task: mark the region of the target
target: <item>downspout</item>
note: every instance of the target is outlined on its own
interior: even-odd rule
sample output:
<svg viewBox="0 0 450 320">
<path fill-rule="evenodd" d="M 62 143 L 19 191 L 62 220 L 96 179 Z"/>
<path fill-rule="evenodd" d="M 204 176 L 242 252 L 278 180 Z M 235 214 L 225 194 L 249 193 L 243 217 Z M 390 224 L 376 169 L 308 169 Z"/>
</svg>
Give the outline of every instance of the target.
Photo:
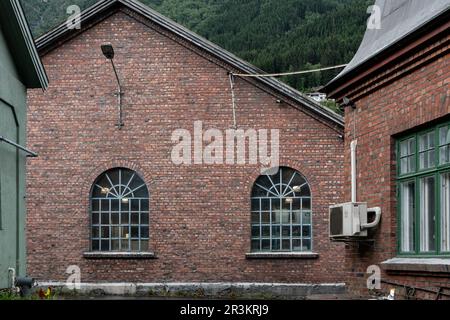
<svg viewBox="0 0 450 320">
<path fill-rule="evenodd" d="M 230 88 L 231 88 L 232 102 L 233 121 L 233 129 L 237 129 L 236 110 L 236 104 L 235 87 L 235 81 L 233 73 L 229 72 Z"/>
<path fill-rule="evenodd" d="M 350 145 L 351 149 L 351 202 L 356 204 L 357 200 L 357 140 L 353 140 Z"/>
<path fill-rule="evenodd" d="M 19 149 L 16 149 L 16 269 L 15 267 L 16 275 L 20 272 L 21 263 L 20 258 L 20 246 L 21 242 L 20 240 L 21 232 L 21 228 L 20 224 L 21 218 L 20 196 L 21 192 L 20 193 L 21 188 L 20 169 L 21 166 L 20 159 Z M 18 125 L 17 130 L 17 141 L 20 142 L 20 130 Z"/>
</svg>

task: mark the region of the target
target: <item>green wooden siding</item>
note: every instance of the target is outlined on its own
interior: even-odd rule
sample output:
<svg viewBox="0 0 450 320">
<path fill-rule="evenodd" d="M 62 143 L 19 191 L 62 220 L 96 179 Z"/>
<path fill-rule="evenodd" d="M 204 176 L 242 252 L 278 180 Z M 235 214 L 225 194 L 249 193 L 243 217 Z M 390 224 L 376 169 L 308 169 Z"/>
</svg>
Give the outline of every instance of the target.
<svg viewBox="0 0 450 320">
<path fill-rule="evenodd" d="M 8 268 L 16 268 L 18 276 L 25 276 L 26 271 L 25 240 L 25 167 L 26 155 L 12 146 L 0 142 L 0 223 L 0 289 L 9 286 Z M 21 145 L 25 145 L 26 111 L 26 89 L 19 79 L 11 54 L 0 29 L 0 135 L 5 137 Z"/>
</svg>

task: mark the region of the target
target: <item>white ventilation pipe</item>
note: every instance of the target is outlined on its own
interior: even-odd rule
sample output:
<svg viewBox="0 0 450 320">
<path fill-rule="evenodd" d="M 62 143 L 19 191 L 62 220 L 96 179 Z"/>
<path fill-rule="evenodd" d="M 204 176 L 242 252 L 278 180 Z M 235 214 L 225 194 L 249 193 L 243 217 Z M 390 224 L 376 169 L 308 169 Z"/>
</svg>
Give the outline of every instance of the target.
<svg viewBox="0 0 450 320">
<path fill-rule="evenodd" d="M 368 213 L 375 213 L 375 219 L 373 222 L 364 224 L 361 225 L 361 229 L 364 230 L 370 229 L 374 228 L 378 226 L 381 220 L 381 208 L 378 207 L 367 209 Z"/>
<path fill-rule="evenodd" d="M 356 203 L 357 201 L 357 159 L 356 155 L 357 151 L 357 140 L 353 140 L 355 141 L 352 141 L 350 146 L 351 148 L 351 199 L 352 203 Z"/>
</svg>

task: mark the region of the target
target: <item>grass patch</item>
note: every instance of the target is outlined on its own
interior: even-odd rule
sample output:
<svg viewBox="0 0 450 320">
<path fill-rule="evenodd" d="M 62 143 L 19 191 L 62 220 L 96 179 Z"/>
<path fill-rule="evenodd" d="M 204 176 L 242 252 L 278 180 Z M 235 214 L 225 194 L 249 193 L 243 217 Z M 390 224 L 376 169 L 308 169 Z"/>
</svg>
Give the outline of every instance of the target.
<svg viewBox="0 0 450 320">
<path fill-rule="evenodd" d="M 4 291 L 0 291 L 0 301 L 9 301 L 26 300 L 24 301 L 31 300 L 39 300 L 39 296 L 35 294 L 29 296 L 23 297 L 19 294 L 11 291 L 12 290 L 2 290 Z"/>
</svg>

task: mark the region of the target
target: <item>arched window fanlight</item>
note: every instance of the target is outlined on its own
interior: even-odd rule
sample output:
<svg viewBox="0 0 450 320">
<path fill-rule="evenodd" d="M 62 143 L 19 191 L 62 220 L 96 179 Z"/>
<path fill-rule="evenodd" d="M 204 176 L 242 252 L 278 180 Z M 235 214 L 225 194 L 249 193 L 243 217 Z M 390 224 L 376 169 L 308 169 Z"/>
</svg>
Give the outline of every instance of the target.
<svg viewBox="0 0 450 320">
<path fill-rule="evenodd" d="M 147 186 L 141 177 L 135 172 L 131 170 L 123 168 L 116 168 L 103 173 L 95 182 L 92 188 L 91 197 L 91 250 L 95 252 L 99 251 L 104 252 L 144 252 L 148 250 L 149 244 L 149 194 Z"/>
<path fill-rule="evenodd" d="M 285 167 L 280 167 L 277 173 L 273 175 L 262 175 L 256 181 L 253 188 L 251 202 L 252 211 L 251 216 L 252 227 L 251 228 L 251 246 L 252 252 L 308 252 L 312 251 L 312 206 L 310 186 L 304 177 L 297 171 L 293 169 Z"/>
</svg>

